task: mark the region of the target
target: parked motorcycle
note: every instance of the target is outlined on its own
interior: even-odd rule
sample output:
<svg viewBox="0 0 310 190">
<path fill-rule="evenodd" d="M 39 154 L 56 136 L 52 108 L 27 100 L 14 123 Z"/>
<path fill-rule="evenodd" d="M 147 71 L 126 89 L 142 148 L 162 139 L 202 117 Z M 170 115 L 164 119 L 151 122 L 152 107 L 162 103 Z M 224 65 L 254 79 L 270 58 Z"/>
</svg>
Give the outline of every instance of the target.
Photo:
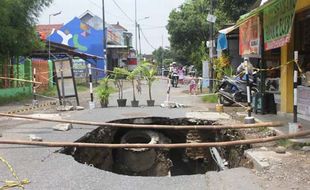
<svg viewBox="0 0 310 190">
<path fill-rule="evenodd" d="M 222 81 L 218 90 L 220 103 L 224 105 L 225 106 L 229 106 L 233 104 L 235 102 L 247 102 L 247 82 L 244 80 L 242 80 L 238 77 L 231 77 L 225 76 Z M 250 79 L 251 93 L 252 94 L 258 92 L 257 86 L 252 79 Z"/>
<path fill-rule="evenodd" d="M 172 87 L 177 87 L 178 83 L 179 77 L 177 73 L 172 73 L 171 78 L 171 83 Z"/>
</svg>

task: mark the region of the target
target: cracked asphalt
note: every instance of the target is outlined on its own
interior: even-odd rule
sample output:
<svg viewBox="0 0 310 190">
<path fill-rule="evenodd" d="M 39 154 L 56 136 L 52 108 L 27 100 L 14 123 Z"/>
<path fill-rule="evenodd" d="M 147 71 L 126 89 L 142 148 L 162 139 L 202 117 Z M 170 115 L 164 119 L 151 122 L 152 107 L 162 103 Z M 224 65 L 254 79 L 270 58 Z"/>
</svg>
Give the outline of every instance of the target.
<svg viewBox="0 0 310 190">
<path fill-rule="evenodd" d="M 263 189 L 262 182 L 251 170 L 244 168 L 238 168 L 220 172 L 209 172 L 204 175 L 197 175 L 166 177 L 136 177 L 120 175 L 105 171 L 83 164 L 78 163 L 70 156 L 58 153 L 56 152 L 61 148 L 51 148 L 30 146 L 14 145 L 0 145 L 0 156 L 6 159 L 13 167 L 20 179 L 28 178 L 32 183 L 25 185 L 25 189 L 37 190 L 60 189 L 97 189 L 118 190 L 122 189 L 135 190 L 140 189 L 146 190 L 165 189 L 169 190 L 221 189 Z M 186 86 L 171 89 L 171 100 L 188 106 L 187 107 L 171 109 L 167 108 L 161 108 L 159 105 L 165 101 L 166 95 L 167 85 L 165 81 L 156 81 L 153 87 L 153 96 L 155 100 L 156 107 L 146 107 L 147 91 L 146 85 L 144 86 L 142 95 L 138 95 L 141 107 L 137 108 L 128 107 L 122 108 L 116 107 L 116 95 L 113 95 L 110 100 L 110 107 L 106 108 L 97 108 L 92 110 L 86 109 L 81 111 L 59 112 L 52 116 L 70 119 L 93 121 L 108 121 L 125 118 L 138 117 L 158 116 L 175 118 L 180 117 L 185 117 L 188 112 L 199 111 L 208 111 L 208 107 L 203 104 L 200 97 L 187 95 L 182 92 L 188 87 Z M 62 141 L 71 142 L 76 140 L 88 132 L 96 128 L 98 126 L 91 126 L 73 125 L 73 129 L 65 132 L 53 131 L 52 127 L 58 123 L 38 121 L 34 121 L 6 118 L 0 117 L 0 128 L 3 136 L 0 140 L 7 139 L 28 140 L 30 134 L 34 134 L 43 138 L 43 141 Z M 3 163 L 0 162 L 0 181 L 14 179 L 12 175 Z M 132 96 L 130 89 L 125 91 L 125 96 L 130 100 Z M 45 113 L 38 111 L 33 113 Z"/>
</svg>

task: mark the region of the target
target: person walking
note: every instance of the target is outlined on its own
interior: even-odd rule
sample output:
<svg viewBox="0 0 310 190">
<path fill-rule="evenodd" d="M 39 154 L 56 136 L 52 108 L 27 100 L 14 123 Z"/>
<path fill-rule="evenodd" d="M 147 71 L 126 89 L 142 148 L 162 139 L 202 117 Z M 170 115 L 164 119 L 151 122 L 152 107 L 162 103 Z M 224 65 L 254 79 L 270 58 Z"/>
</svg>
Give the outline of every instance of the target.
<svg viewBox="0 0 310 190">
<path fill-rule="evenodd" d="M 190 81 L 189 88 L 190 95 L 196 95 L 196 82 L 194 76 L 192 76 Z"/>
<path fill-rule="evenodd" d="M 178 72 L 179 79 L 179 83 L 183 85 L 184 83 L 184 72 L 182 68 L 183 67 L 179 67 Z"/>
</svg>

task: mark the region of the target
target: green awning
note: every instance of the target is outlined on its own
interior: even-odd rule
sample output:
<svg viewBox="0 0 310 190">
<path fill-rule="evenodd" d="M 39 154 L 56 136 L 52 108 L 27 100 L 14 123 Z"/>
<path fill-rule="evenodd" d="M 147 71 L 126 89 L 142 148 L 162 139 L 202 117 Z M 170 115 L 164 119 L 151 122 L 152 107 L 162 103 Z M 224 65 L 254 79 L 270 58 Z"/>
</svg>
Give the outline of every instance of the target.
<svg viewBox="0 0 310 190">
<path fill-rule="evenodd" d="M 259 14 L 267 7 L 270 6 L 275 3 L 279 1 L 277 0 L 269 0 L 269 1 L 265 3 L 259 7 L 258 7 L 255 9 L 254 9 L 248 13 L 245 14 L 240 16 L 239 20 L 238 20 L 236 25 L 239 26 L 250 18 Z"/>
</svg>

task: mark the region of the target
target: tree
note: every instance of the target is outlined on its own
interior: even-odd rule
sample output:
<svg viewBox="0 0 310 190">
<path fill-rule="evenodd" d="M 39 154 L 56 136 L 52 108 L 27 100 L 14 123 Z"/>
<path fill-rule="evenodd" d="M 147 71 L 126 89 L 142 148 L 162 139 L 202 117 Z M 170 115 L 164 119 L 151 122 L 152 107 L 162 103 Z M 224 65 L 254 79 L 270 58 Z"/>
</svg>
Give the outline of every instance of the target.
<svg viewBox="0 0 310 190">
<path fill-rule="evenodd" d="M 180 61 L 196 65 L 197 69 L 201 68 L 201 62 L 208 57 L 208 54 L 206 46 L 206 41 L 208 41 L 210 37 L 210 23 L 206 20 L 207 16 L 210 11 L 210 4 L 211 0 L 188 0 L 186 3 L 182 4 L 179 8 L 175 9 L 170 13 L 167 28 L 170 36 L 171 50 L 176 53 L 175 57 L 176 61 Z M 246 0 L 248 1 L 240 0 L 218 0 L 214 2 L 214 14 L 218 17 L 215 26 L 215 31 L 219 30 L 226 24 L 236 22 L 240 15 L 245 14 L 256 1 L 257 0 Z"/>
<path fill-rule="evenodd" d="M 168 65 L 170 60 L 170 63 L 173 62 L 174 58 L 171 51 L 169 50 L 171 49 L 164 49 L 163 47 L 159 47 L 159 48 L 153 51 L 152 54 L 154 57 L 156 62 L 155 62 L 157 66 L 163 66 L 161 65 L 162 63 L 164 67 L 168 62 Z"/>
<path fill-rule="evenodd" d="M 13 56 L 18 56 L 25 55 L 30 52 L 35 48 L 40 46 L 39 39 L 35 31 L 35 25 L 39 16 L 43 9 L 51 4 L 53 0 L 5 0 L 1 0 L 0 3 L 0 39 L 0 61 L 7 61 Z"/>
</svg>

